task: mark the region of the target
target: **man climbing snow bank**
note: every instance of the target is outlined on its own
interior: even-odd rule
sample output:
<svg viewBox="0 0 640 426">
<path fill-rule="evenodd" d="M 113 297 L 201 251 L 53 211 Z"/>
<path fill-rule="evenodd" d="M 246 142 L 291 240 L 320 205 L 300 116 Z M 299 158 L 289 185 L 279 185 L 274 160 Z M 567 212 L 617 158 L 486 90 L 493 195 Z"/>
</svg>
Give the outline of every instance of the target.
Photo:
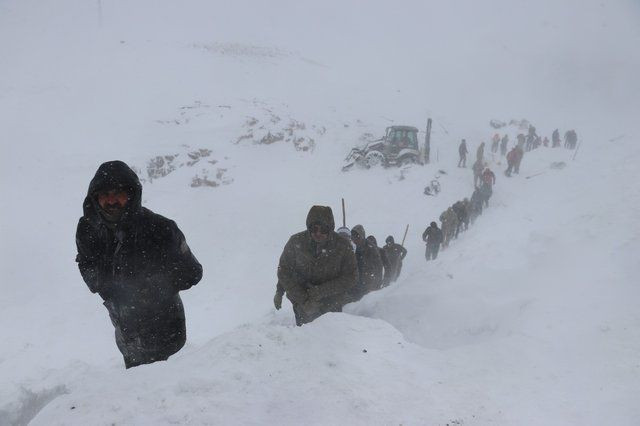
<svg viewBox="0 0 640 426">
<path fill-rule="evenodd" d="M 78 223 L 76 241 L 78 253 L 76 258 L 82 277 L 91 291 L 100 295 L 103 300 L 115 329 L 116 344 L 123 356 L 126 368 L 166 359 L 181 349 L 186 341 L 185 315 L 183 305 L 178 293 L 198 283 L 202 276 L 202 267 L 191 252 L 182 233 L 176 223 L 141 206 L 142 185 L 134 171 L 121 161 L 111 161 L 101 165 L 91 182 L 83 206 L 84 213 Z"/>
</svg>

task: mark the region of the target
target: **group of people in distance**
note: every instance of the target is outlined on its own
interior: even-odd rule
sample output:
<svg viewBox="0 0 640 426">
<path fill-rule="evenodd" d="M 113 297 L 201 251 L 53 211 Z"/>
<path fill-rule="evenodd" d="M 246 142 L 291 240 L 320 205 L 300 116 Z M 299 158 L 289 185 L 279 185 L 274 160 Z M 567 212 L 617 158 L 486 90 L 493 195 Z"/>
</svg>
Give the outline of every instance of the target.
<svg viewBox="0 0 640 426">
<path fill-rule="evenodd" d="M 308 213 L 306 221 L 306 230 L 293 235 L 286 244 L 279 261 L 277 272 L 278 279 L 274 301 L 275 308 L 280 310 L 284 294 L 292 304 L 296 322 L 299 326 L 312 321 L 327 312 L 341 312 L 344 305 L 359 300 L 366 294 L 384 287 L 397 280 L 402 268 L 402 262 L 408 252 L 402 245 L 395 243 L 393 236 L 388 236 L 383 247 L 378 247 L 376 238 L 372 235 L 367 236 L 363 225 L 356 225 L 350 230 L 343 226 L 336 231 L 332 208 L 324 206 L 313 206 Z"/>
<path fill-rule="evenodd" d="M 506 157 L 507 163 L 507 168 L 505 171 L 505 175 L 510 178 L 513 173 L 519 174 L 521 163 L 525 153 L 537 149 L 542 146 L 549 147 L 550 140 L 546 137 L 542 138 L 538 135 L 534 126 L 530 125 L 526 135 L 522 133 L 518 134 L 516 145 L 508 151 L 509 137 L 506 133 L 501 137 L 499 133 L 495 133 L 492 139 L 491 152 Z M 472 167 L 474 174 L 474 185 L 477 186 L 488 164 L 483 160 L 485 143 L 483 141 L 476 150 L 476 161 Z M 564 147 L 568 149 L 576 149 L 578 141 L 577 133 L 573 130 L 568 130 L 564 136 Z M 468 151 L 466 140 L 463 138 L 458 148 L 459 152 L 459 158 L 458 167 L 466 168 L 466 162 Z M 551 147 L 556 148 L 560 147 L 560 133 L 558 129 L 555 129 L 551 138 Z"/>
</svg>

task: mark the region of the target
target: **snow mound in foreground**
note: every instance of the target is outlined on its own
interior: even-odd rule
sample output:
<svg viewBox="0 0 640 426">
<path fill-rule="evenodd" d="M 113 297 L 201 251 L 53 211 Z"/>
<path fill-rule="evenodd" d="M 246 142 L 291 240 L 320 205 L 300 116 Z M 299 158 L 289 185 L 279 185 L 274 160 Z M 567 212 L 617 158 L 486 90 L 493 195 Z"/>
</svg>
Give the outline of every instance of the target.
<svg viewBox="0 0 640 426">
<path fill-rule="evenodd" d="M 383 321 L 355 317 L 345 314 L 328 314 L 313 323 L 300 328 L 271 325 L 248 325 L 218 337 L 193 353 L 128 371 L 98 370 L 90 371 L 67 384 L 67 392 L 54 400 L 33 420 L 32 425 L 144 424 L 349 424 L 393 423 L 424 424 L 434 420 L 432 409 L 425 412 L 424 407 L 438 407 L 439 424 L 451 419 L 445 394 L 440 388 L 439 374 L 428 366 L 441 362 L 437 353 L 406 342 L 400 333 Z"/>
</svg>

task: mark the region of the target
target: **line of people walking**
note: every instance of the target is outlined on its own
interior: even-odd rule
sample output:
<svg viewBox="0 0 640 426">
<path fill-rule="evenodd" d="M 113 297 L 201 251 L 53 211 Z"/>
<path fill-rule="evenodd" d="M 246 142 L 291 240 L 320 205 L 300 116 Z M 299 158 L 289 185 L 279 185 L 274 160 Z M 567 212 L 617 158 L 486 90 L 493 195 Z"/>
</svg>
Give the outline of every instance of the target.
<svg viewBox="0 0 640 426">
<path fill-rule="evenodd" d="M 437 258 L 439 251 L 448 248 L 452 240 L 458 238 L 460 232 L 468 230 L 470 224 L 473 224 L 477 217 L 481 215 L 484 208 L 488 207 L 489 201 L 493 193 L 493 187 L 496 181 L 495 175 L 487 166 L 481 175 L 480 184 L 476 184 L 473 192 L 470 198 L 465 198 L 456 202 L 440 214 L 441 227 L 439 228 L 436 222 L 432 221 L 422 234 L 422 238 L 426 245 L 425 257 L 428 262 Z"/>
<path fill-rule="evenodd" d="M 491 151 L 494 154 L 500 153 L 501 156 L 506 157 L 507 163 L 506 176 L 511 177 L 514 173 L 519 174 L 521 163 L 525 153 L 537 149 L 541 146 L 548 147 L 550 142 L 547 137 L 542 138 L 538 135 L 534 126 L 530 125 L 526 135 L 522 133 L 518 134 L 516 138 L 516 144 L 508 151 L 509 137 L 506 133 L 501 137 L 499 133 L 495 133 L 492 138 Z M 484 150 L 485 144 L 483 141 L 478 147 L 476 153 L 476 160 L 472 166 L 474 178 L 474 186 L 478 186 L 478 183 L 482 180 L 482 175 L 488 164 L 484 160 Z M 568 149 L 576 149 L 578 141 L 577 133 L 573 130 L 568 130 L 564 136 L 564 147 Z M 469 152 L 467 145 L 466 140 L 462 139 L 458 148 L 459 156 L 458 167 L 466 168 L 466 164 L 467 156 Z M 558 129 L 554 129 L 551 139 L 552 148 L 560 147 L 560 133 Z"/>
<path fill-rule="evenodd" d="M 331 208 L 326 206 L 313 206 L 308 213 L 306 221 L 307 229 L 292 236 L 287 243 L 280 258 L 277 272 L 278 280 L 274 302 L 275 309 L 280 309 L 284 295 L 292 302 L 296 322 L 298 326 L 308 323 L 328 312 L 341 312 L 344 305 L 359 300 L 368 293 L 385 287 L 396 281 L 400 274 L 403 260 L 407 254 L 407 250 L 401 245 L 396 243 L 393 236 L 388 236 L 383 247 L 378 247 L 376 238 L 372 235 L 367 236 L 364 227 L 359 224 L 350 229 L 342 227 L 335 231 L 335 223 Z"/>
</svg>

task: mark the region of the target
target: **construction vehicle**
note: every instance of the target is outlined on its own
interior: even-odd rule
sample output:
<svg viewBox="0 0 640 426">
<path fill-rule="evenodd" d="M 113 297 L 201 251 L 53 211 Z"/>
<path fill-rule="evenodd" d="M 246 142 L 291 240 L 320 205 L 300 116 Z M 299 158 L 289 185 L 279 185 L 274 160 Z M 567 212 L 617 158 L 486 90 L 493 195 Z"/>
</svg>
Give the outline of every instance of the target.
<svg viewBox="0 0 640 426">
<path fill-rule="evenodd" d="M 411 126 L 391 126 L 386 128 L 385 136 L 383 138 L 371 141 L 362 147 L 357 147 L 352 149 L 345 159 L 345 164 L 342 170 L 345 171 L 349 170 L 356 166 L 364 168 L 401 166 L 411 164 L 423 164 L 428 161 L 428 155 L 431 124 L 431 119 L 429 119 L 425 141 L 425 147 L 421 151 L 418 140 L 418 129 Z"/>
</svg>

